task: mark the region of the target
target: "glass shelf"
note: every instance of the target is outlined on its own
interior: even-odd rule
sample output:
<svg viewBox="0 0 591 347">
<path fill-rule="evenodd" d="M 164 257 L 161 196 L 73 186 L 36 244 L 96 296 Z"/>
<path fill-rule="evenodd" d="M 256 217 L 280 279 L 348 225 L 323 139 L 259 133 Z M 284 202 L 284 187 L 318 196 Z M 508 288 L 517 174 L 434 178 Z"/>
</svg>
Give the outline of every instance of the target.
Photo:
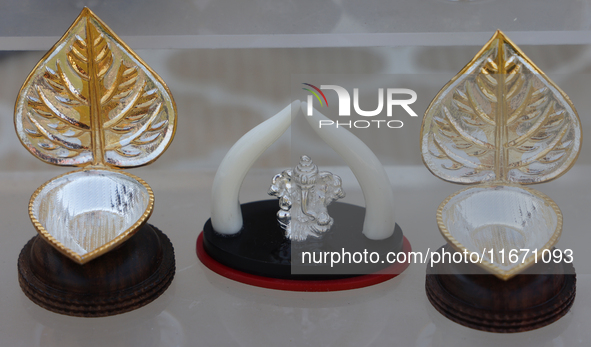
<svg viewBox="0 0 591 347">
<path fill-rule="evenodd" d="M 248 3 L 238 0 L 184 0 L 154 1 L 72 0 L 56 2 L 37 0 L 10 0 L 0 6 L 0 50 L 47 50 L 73 21 L 84 6 L 88 6 L 134 49 L 175 48 L 251 48 L 274 47 L 341 47 L 478 45 L 487 40 L 496 29 L 501 29 L 518 44 L 590 44 L 591 5 L 588 1 L 564 0 L 559 2 L 548 0 L 532 0 L 516 3 L 510 0 L 453 1 L 443 0 L 317 0 L 313 1 L 273 0 L 258 0 Z"/>
<path fill-rule="evenodd" d="M 268 290 L 236 283 L 205 269 L 195 254 L 194 242 L 210 214 L 211 187 L 216 168 L 231 145 L 247 131 L 284 107 L 291 99 L 291 74 L 409 74 L 394 80 L 392 86 L 417 89 L 419 97 L 413 108 L 421 117 L 435 93 L 471 59 L 498 28 L 502 30 L 569 95 L 579 111 L 584 133 L 591 132 L 589 87 L 591 82 L 591 0 L 493 0 L 471 1 L 422 0 L 230 0 L 61 0 L 4 0 L 0 6 L 0 126 L 0 215 L 5 227 L 0 263 L 0 340 L 2 346 L 295 346 L 316 345 L 347 346 L 475 346 L 519 345 L 524 346 L 585 346 L 591 338 L 591 263 L 589 223 L 591 141 L 583 141 L 582 153 L 572 171 L 552 184 L 535 186 L 556 201 L 564 213 L 564 232 L 558 247 L 573 249 L 578 276 L 577 297 L 572 310 L 563 319 L 543 329 L 519 334 L 492 334 L 471 330 L 447 320 L 431 307 L 424 292 L 426 264 L 412 264 L 403 275 L 374 287 L 337 293 L 299 293 Z M 152 165 L 131 171 L 151 184 L 156 196 L 155 211 L 149 222 L 166 232 L 176 249 L 177 270 L 174 281 L 162 297 L 139 310 L 108 318 L 85 319 L 56 315 L 33 304 L 18 287 L 16 262 L 21 248 L 35 233 L 26 211 L 30 195 L 43 182 L 69 170 L 50 166 L 34 158 L 22 147 L 14 131 L 12 114 L 18 89 L 39 59 L 63 34 L 86 4 L 166 81 L 176 100 L 180 124 L 174 141 L 167 153 Z M 422 117 L 406 118 L 404 128 L 390 136 L 362 137 L 383 160 L 396 193 L 396 215 L 415 252 L 436 249 L 445 242 L 437 230 L 435 212 L 442 199 L 460 188 L 431 176 L 421 161 L 418 139 Z M 244 182 L 239 200 L 246 202 L 269 198 L 266 192 L 272 175 L 289 166 L 292 138 L 298 138 L 297 130 L 288 132 L 256 163 Z M 347 203 L 364 205 L 364 197 L 352 175 L 340 174 L 347 185 Z M 326 158 L 334 155 L 330 148 L 313 150 Z"/>
</svg>

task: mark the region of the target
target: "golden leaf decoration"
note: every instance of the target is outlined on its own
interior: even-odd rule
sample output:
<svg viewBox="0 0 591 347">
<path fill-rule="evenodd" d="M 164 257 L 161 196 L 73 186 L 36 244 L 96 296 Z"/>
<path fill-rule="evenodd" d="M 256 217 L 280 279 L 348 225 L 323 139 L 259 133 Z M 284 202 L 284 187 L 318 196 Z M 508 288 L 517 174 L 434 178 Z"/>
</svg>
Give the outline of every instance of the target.
<svg viewBox="0 0 591 347">
<path fill-rule="evenodd" d="M 165 151 L 174 136 L 176 124 L 176 106 L 166 85 L 156 73 L 149 67 L 89 9 L 85 8 L 57 44 L 44 56 L 31 73 L 21 89 L 15 108 L 15 126 L 21 142 L 33 154 L 44 161 L 59 165 L 86 166 L 134 167 L 144 165 L 153 161 Z"/>
<path fill-rule="evenodd" d="M 579 117 L 570 99 L 514 44 L 501 31 L 497 31 L 491 39 L 473 59 L 438 93 L 425 113 L 421 133 L 421 149 L 424 161 L 433 174 L 448 181 L 467 184 L 487 181 L 510 182 L 525 184 L 544 182 L 558 177 L 572 167 L 580 151 L 582 136 Z"/>
</svg>

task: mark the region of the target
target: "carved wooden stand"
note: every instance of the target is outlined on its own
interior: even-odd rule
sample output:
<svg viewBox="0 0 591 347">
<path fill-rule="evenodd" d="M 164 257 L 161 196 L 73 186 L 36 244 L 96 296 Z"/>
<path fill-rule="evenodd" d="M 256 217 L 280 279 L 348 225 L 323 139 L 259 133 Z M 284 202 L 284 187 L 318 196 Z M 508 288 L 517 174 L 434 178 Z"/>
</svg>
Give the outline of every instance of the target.
<svg viewBox="0 0 591 347">
<path fill-rule="evenodd" d="M 440 263 L 427 267 L 426 284 L 427 297 L 433 306 L 444 316 L 457 323 L 471 328 L 485 331 L 507 333 L 533 330 L 550 324 L 566 314 L 574 302 L 576 291 L 576 274 L 572 264 L 563 262 L 557 264 L 553 262 L 547 264 L 539 263 L 507 281 L 503 281 L 491 274 L 474 274 L 482 271 L 474 264 L 460 264 Z M 445 251 L 453 252 L 449 245 L 444 245 Z"/>
<path fill-rule="evenodd" d="M 77 264 L 59 252 L 40 237 L 35 235 L 22 249 L 18 261 L 19 283 L 26 296 L 40 306 L 51 311 L 71 316 L 94 317 L 108 316 L 130 311 L 145 305 L 159 297 L 168 287 L 172 281 L 175 273 L 174 249 L 168 237 L 155 227 L 145 224 L 134 236 L 112 251 L 83 265 Z"/>
</svg>

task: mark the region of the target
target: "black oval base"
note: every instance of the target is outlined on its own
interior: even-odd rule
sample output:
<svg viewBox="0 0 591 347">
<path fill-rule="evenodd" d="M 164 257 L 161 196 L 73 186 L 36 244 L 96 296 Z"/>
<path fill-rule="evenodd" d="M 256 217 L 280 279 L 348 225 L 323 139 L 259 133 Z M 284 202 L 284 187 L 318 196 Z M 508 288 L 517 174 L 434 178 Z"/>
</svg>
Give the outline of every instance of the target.
<svg viewBox="0 0 591 347">
<path fill-rule="evenodd" d="M 459 324 L 475 329 L 491 332 L 508 333 L 529 331 L 548 325 L 565 315 L 573 304 L 576 293 L 576 274 L 572 264 L 563 262 L 557 264 L 552 262 L 548 264 L 539 263 L 532 266 L 523 273 L 504 281 L 491 274 L 473 274 L 480 272 L 474 264 L 439 263 L 427 268 L 426 283 L 426 294 L 433 307 L 449 319 Z M 448 252 L 455 252 L 449 245 L 444 245 L 437 252 L 443 248 Z"/>
<path fill-rule="evenodd" d="M 209 256 L 223 265 L 249 274 L 280 279 L 307 280 L 321 280 L 347 278 L 358 275 L 375 273 L 392 265 L 386 262 L 350 264 L 341 264 L 331 267 L 330 261 L 324 264 L 292 263 L 292 259 L 300 259 L 299 254 L 304 251 L 334 251 L 339 252 L 343 250 L 352 254 L 356 252 L 376 252 L 380 254 L 380 259 L 385 259 L 388 252 L 400 252 L 403 248 L 403 232 L 397 224 L 392 236 L 384 240 L 375 241 L 369 239 L 362 234 L 365 208 L 350 204 L 335 202 L 328 206 L 328 212 L 335 222 L 331 229 L 320 239 L 309 239 L 303 242 L 292 242 L 284 236 L 285 232 L 278 223 L 276 215 L 279 208 L 278 199 L 242 204 L 243 228 L 238 234 L 229 236 L 223 235 L 214 231 L 210 219 L 204 226 L 203 246 Z"/>
<path fill-rule="evenodd" d="M 168 287 L 172 281 L 175 273 L 174 249 L 168 237 L 155 227 L 145 224 L 135 235 L 115 249 L 83 265 L 74 262 L 62 254 L 39 236 L 35 236 L 25 245 L 20 254 L 18 262 L 19 283 L 26 296 L 38 305 L 50 311 L 71 316 L 98 317 L 114 315 L 133 310 L 145 305 L 159 297 Z"/>
</svg>

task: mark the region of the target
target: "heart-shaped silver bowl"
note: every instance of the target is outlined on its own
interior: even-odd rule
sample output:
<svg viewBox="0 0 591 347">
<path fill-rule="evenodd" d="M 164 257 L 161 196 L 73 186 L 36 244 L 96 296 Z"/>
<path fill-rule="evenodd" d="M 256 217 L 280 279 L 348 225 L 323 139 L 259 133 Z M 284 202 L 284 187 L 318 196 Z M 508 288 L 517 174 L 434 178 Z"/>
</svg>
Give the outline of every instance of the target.
<svg viewBox="0 0 591 347">
<path fill-rule="evenodd" d="M 29 215 L 35 227 L 40 235 L 62 253 L 78 263 L 83 264 L 111 250 L 129 238 L 147 221 L 153 210 L 154 198 L 153 192 L 146 182 L 126 172 L 101 169 L 86 169 L 68 173 L 57 177 L 45 183 L 32 195 L 29 205 Z"/>
<path fill-rule="evenodd" d="M 458 251 L 477 252 L 480 256 L 484 255 L 482 262 L 475 263 L 503 280 L 507 280 L 535 263 L 545 249 L 551 249 L 557 242 L 562 232 L 562 214 L 557 205 L 548 197 L 540 192 L 519 186 L 489 184 L 468 188 L 451 195 L 440 204 L 437 213 L 437 220 L 440 231 L 449 244 Z M 509 257 L 511 251 L 515 256 Z M 493 256 L 491 260 L 491 249 Z"/>
</svg>

